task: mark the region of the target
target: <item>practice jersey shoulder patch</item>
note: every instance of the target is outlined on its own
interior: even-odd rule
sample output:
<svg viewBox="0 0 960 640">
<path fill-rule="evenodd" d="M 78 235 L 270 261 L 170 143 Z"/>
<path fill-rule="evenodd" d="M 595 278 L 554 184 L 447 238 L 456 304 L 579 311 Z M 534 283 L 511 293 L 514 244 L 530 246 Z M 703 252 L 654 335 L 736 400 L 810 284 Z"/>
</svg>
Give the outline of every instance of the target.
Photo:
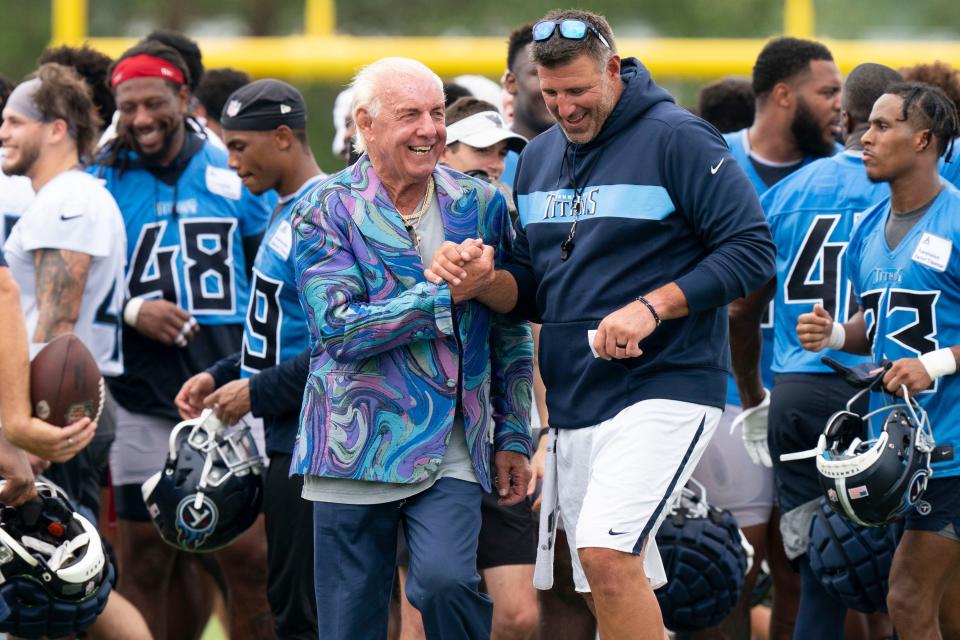
<svg viewBox="0 0 960 640">
<path fill-rule="evenodd" d="M 283 220 L 278 225 L 275 231 L 269 239 L 268 245 L 281 259 L 285 261 L 289 258 L 293 245 L 293 232 L 292 227 L 289 221 Z"/>
<path fill-rule="evenodd" d="M 207 166 L 205 175 L 207 188 L 212 193 L 234 200 L 240 200 L 242 195 L 242 183 L 240 178 L 233 170 L 221 168 L 213 166 Z"/>
</svg>

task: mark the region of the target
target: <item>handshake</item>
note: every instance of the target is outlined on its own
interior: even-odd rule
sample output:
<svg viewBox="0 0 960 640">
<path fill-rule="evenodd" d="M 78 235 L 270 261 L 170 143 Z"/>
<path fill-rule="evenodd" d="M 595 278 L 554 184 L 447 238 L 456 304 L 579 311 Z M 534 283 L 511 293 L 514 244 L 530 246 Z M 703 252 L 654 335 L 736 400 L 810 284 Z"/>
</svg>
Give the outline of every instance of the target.
<svg viewBox="0 0 960 640">
<path fill-rule="evenodd" d="M 484 244 L 481 238 L 468 238 L 460 244 L 447 241 L 440 246 L 434 255 L 432 263 L 424 272 L 425 278 L 432 283 L 438 285 L 445 282 L 449 285 L 453 304 L 476 298 L 484 293 L 494 282 L 494 261 L 495 251 L 493 247 Z"/>
</svg>

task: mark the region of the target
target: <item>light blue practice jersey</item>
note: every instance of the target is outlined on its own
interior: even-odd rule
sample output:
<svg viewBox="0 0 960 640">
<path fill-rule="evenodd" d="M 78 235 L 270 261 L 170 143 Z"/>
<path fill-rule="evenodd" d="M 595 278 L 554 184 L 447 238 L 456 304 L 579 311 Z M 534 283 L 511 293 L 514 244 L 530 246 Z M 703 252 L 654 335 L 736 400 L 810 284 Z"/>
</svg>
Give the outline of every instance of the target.
<svg viewBox="0 0 960 640">
<path fill-rule="evenodd" d="M 305 314 L 298 295 L 295 273 L 294 235 L 290 215 L 294 205 L 316 185 L 322 182 L 325 176 L 318 176 L 306 183 L 295 193 L 279 200 L 255 259 L 249 304 L 247 308 L 241 362 L 241 375 L 246 378 L 294 357 L 310 346 L 310 337 Z"/>
<path fill-rule="evenodd" d="M 948 187 L 942 191 L 926 213 L 892 251 L 887 244 L 884 229 L 891 208 L 888 198 L 868 210 L 855 231 L 847 250 L 847 267 L 858 303 L 862 306 L 875 361 L 917 357 L 924 353 L 960 344 L 960 254 L 955 250 L 960 244 L 960 193 Z M 949 375 L 939 379 L 931 389 L 918 395 L 918 399 L 928 414 L 938 446 L 960 445 L 960 375 Z M 960 459 L 954 458 L 932 464 L 936 477 L 960 475 Z M 874 392 L 870 408 L 879 408 L 884 403 L 881 394 Z"/>
<path fill-rule="evenodd" d="M 777 286 L 774 298 L 774 341 L 772 371 L 776 373 L 825 373 L 833 371 L 819 361 L 823 354 L 803 350 L 795 330 L 799 315 L 813 311 L 814 304 L 821 304 L 836 321 L 844 322 L 858 309 L 844 267 L 844 254 L 855 225 L 866 210 L 890 195 L 887 183 L 874 183 L 868 180 L 859 151 L 848 151 L 809 164 L 771 187 L 761 198 L 777 250 Z M 859 364 L 864 358 L 840 352 L 830 352 L 830 356 L 848 365 Z"/>
<path fill-rule="evenodd" d="M 89 171 L 103 178 L 122 211 L 127 233 L 127 290 L 130 297 L 162 298 L 175 302 L 194 316 L 201 325 L 242 324 L 247 309 L 249 288 L 242 239 L 263 233 L 270 211 L 246 189 L 235 172 L 227 166 L 226 152 L 205 140 L 203 146 L 192 158 L 175 185 L 166 184 L 144 168 L 121 169 L 95 165 Z"/>
<path fill-rule="evenodd" d="M 739 131 L 728 133 L 723 136 L 734 158 L 746 174 L 757 192 L 758 196 L 764 195 L 768 187 L 759 174 L 750 159 L 750 151 L 746 128 Z M 773 335 L 774 321 L 774 306 L 772 302 L 765 311 L 761 322 L 762 340 L 761 363 L 761 375 L 764 385 L 768 390 L 773 388 L 773 378 L 772 365 L 774 349 L 774 339 Z M 740 401 L 735 380 L 731 374 L 728 384 L 728 404 L 739 406 Z M 797 163 L 797 169 L 804 167 L 818 158 L 810 156 Z"/>
</svg>

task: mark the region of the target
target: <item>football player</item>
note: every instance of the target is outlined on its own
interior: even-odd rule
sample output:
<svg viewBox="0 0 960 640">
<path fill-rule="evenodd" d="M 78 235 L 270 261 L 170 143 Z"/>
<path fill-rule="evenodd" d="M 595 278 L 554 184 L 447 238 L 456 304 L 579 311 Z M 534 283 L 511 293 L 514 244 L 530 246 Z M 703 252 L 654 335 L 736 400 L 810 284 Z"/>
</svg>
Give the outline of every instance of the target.
<svg viewBox="0 0 960 640">
<path fill-rule="evenodd" d="M 886 184 L 869 181 L 863 166 L 861 137 L 868 127 L 868 118 L 873 104 L 890 85 L 902 80 L 896 71 L 881 65 L 866 63 L 855 68 L 848 77 L 842 92 L 842 116 L 845 152 L 809 164 L 775 184 L 761 198 L 778 251 L 776 279 L 765 290 L 774 294 L 774 359 L 772 368 L 777 377 L 770 405 L 769 437 L 756 441 L 757 450 L 774 462 L 777 496 L 787 556 L 800 568 L 801 592 L 795 638 L 830 638 L 842 629 L 846 610 L 840 602 L 829 597 L 811 571 L 807 554 L 810 525 L 822 495 L 815 466 L 811 460 L 780 463 L 779 454 L 814 448 L 829 416 L 844 407 L 854 390 L 813 354 L 802 349 L 795 332 L 798 316 L 819 304 L 835 317 L 846 318 L 852 300 L 842 263 L 844 251 L 860 214 L 890 194 Z M 754 305 L 752 316 L 757 317 L 769 301 L 762 296 L 753 296 L 745 303 Z M 844 354 L 833 354 L 846 365 L 854 365 L 864 360 Z"/>
<path fill-rule="evenodd" d="M 104 376 L 116 376 L 122 372 L 119 313 L 122 304 L 125 239 L 122 218 L 112 197 L 97 180 L 79 169 L 80 156 L 91 151 L 99 122 L 86 84 L 72 69 L 53 63 L 42 65 L 34 78 L 16 87 L 4 108 L 4 122 L 0 135 L 5 150 L 4 173 L 28 176 L 37 194 L 5 243 L 4 255 L 20 288 L 22 308 L 33 353 L 56 336 L 74 332 L 93 354 Z M 71 464 L 51 467 L 46 473 L 82 506 L 97 515 L 99 507 L 99 479 L 105 472 L 114 429 L 112 402 L 108 400 L 101 416 L 99 431 L 94 423 L 79 433 L 57 434 L 64 438 L 65 452 L 36 444 L 47 441 L 36 428 L 27 434 L 7 433 L 15 442 L 43 458 L 57 460 L 84 450 Z M 84 449 L 91 440 L 95 446 Z"/>
<path fill-rule="evenodd" d="M 7 430 L 14 424 L 22 424 L 30 420 L 30 404 L 27 383 L 29 379 L 29 356 L 26 333 L 20 308 L 19 290 L 0 251 L 0 354 L 0 378 L 8 382 L 0 387 L 0 421 Z M 12 445 L 4 435 L 0 433 L 0 475 L 6 482 L 0 496 L 0 504 L 19 506 L 36 495 L 33 472 L 24 451 Z"/>
<path fill-rule="evenodd" d="M 932 457 L 934 474 L 918 508 L 907 515 L 905 530 L 893 560 L 887 603 L 897 636 L 905 640 L 955 637 L 960 631 L 960 584 L 956 579 L 960 565 L 960 461 L 957 455 L 957 407 L 960 402 L 960 381 L 955 374 L 960 353 L 960 279 L 960 257 L 953 249 L 960 239 L 960 195 L 938 174 L 938 160 L 949 156 L 960 129 L 956 108 L 940 89 L 916 82 L 891 85 L 873 106 L 867 131 L 862 135 L 863 159 L 869 180 L 888 183 L 891 195 L 866 211 L 847 246 L 846 265 L 859 310 L 843 324 L 818 303 L 812 312 L 799 316 L 796 328 L 799 341 L 807 350 L 839 349 L 893 362 L 883 379 L 887 392 L 902 394 L 902 387 L 925 408 L 937 446 Z M 873 393 L 871 409 L 882 406 L 881 394 Z"/>
<path fill-rule="evenodd" d="M 915 82 L 922 82 L 940 87 L 960 111 L 960 71 L 945 62 L 938 60 L 932 63 L 923 63 L 900 69 L 905 80 Z M 940 172 L 943 177 L 956 187 L 960 189 L 960 159 L 954 158 L 946 162 L 942 157 L 940 163 Z"/>
<path fill-rule="evenodd" d="M 177 406 L 183 418 L 196 418 L 205 407 L 211 407 L 224 424 L 233 424 L 249 412 L 263 420 L 270 463 L 266 478 L 264 511 L 268 545 L 268 575 L 267 594 L 272 608 L 277 638 L 315 639 L 318 633 L 313 579 L 312 504 L 300 498 L 303 476 L 289 476 L 309 362 L 309 337 L 305 314 L 298 298 L 294 264 L 291 211 L 300 198 L 325 178 L 314 159 L 306 135 L 306 108 L 302 93 L 285 82 L 267 79 L 253 82 L 232 93 L 225 102 L 221 122 L 230 164 L 251 192 L 258 195 L 272 189 L 281 195 L 255 259 L 242 350 L 187 380 L 176 397 Z"/>
<path fill-rule="evenodd" d="M 223 139 L 222 129 L 220 120 L 222 111 L 229 97 L 234 91 L 251 82 L 249 75 L 244 72 L 230 68 L 206 69 L 195 90 L 196 102 L 193 109 L 194 114 L 219 138 Z"/>
<path fill-rule="evenodd" d="M 0 242 L 5 242 L 13 226 L 28 206 L 34 195 L 30 180 L 23 176 L 11 176 L 2 171 L 3 159 L 6 151 L 0 145 Z M 14 88 L 14 84 L 6 77 L 0 76 L 0 111 L 1 113 L 9 95 Z M 2 116 L 0 116 L 0 124 L 2 124 Z"/>
<path fill-rule="evenodd" d="M 763 559 L 768 557 L 775 588 L 773 627 L 789 636 L 796 614 L 797 580 L 780 549 L 778 518 L 773 509 L 774 481 L 768 462 L 754 452 L 754 442 L 765 437 L 766 414 L 773 382 L 770 367 L 772 352 L 772 318 L 768 306 L 755 310 L 744 298 L 730 303 L 730 340 L 733 375 L 728 382 L 726 406 L 722 422 L 693 477 L 705 485 L 712 504 L 731 510 L 757 554 L 743 592 L 750 593 Z M 839 132 L 841 76 L 829 50 L 818 42 L 782 37 L 768 42 L 756 59 L 751 78 L 756 107 L 752 125 L 724 136 L 733 156 L 760 196 L 772 185 L 810 162 L 840 150 L 833 137 Z M 730 629 L 748 624 L 748 598 L 746 594 L 723 627 Z M 762 352 L 762 369 L 753 361 L 757 352 Z M 711 165 L 709 171 L 720 171 L 721 165 Z M 759 322 L 763 327 L 763 334 L 756 328 Z"/>
<path fill-rule="evenodd" d="M 512 30 L 508 37 L 507 67 L 502 79 L 502 88 L 512 99 L 512 116 L 511 129 L 528 140 L 535 137 L 555 124 L 555 120 L 548 110 L 541 94 L 537 69 L 530 58 L 530 49 L 533 43 L 532 24 L 524 24 Z M 520 152 L 510 149 L 507 153 L 501 182 L 512 188 Z"/>
<path fill-rule="evenodd" d="M 54 63 L 41 65 L 34 78 L 17 86 L 6 103 L 0 137 L 5 149 L 4 172 L 29 177 L 37 194 L 9 236 L 3 251 L 20 288 L 20 304 L 26 319 L 26 332 L 34 350 L 54 337 L 74 332 L 92 352 L 103 375 L 108 378 L 122 373 L 120 309 L 123 297 L 123 279 L 126 244 L 123 221 L 113 197 L 97 180 L 79 169 L 80 159 L 93 151 L 100 124 L 88 85 L 73 69 Z M 108 391 L 98 425 L 85 418 L 63 429 L 35 420 L 4 419 L 4 433 L 19 446 L 44 459 L 57 462 L 44 473 L 67 492 L 90 521 L 97 522 L 101 481 L 106 475 L 109 449 L 114 438 L 116 409 Z M 99 638 L 150 638 L 144 621 L 128 601 L 112 592 L 106 608 L 90 633 Z M 21 383 L 19 394 L 26 398 L 25 376 L 4 378 Z"/>
<path fill-rule="evenodd" d="M 126 301 L 122 318 L 128 326 L 122 342 L 127 371 L 110 384 L 118 403 L 118 437 L 110 458 L 122 544 L 119 548 L 123 569 L 120 588 L 143 612 L 155 637 L 165 637 L 168 624 L 167 586 L 178 552 L 164 544 L 151 523 L 141 495 L 141 484 L 163 466 L 171 427 L 180 419 L 173 400 L 185 380 L 236 350 L 242 339 L 243 320 L 248 298 L 249 270 L 269 213 L 227 165 L 226 154 L 187 121 L 189 70 L 175 49 L 147 39 L 125 52 L 111 68 L 110 80 L 119 110 L 117 135 L 90 170 L 103 179 L 119 205 L 127 231 Z M 243 538 L 217 555 L 236 558 L 220 563 L 230 587 L 227 597 L 232 638 L 257 637 L 273 630 L 265 594 L 266 548 L 261 519 Z"/>
</svg>

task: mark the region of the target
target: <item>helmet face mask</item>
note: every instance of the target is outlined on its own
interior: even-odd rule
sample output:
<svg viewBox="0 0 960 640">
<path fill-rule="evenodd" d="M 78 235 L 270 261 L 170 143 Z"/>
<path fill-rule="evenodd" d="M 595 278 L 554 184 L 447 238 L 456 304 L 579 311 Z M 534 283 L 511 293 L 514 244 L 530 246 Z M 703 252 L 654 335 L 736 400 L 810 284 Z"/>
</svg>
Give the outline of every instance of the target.
<svg viewBox="0 0 960 640">
<path fill-rule="evenodd" d="M 263 494 L 262 483 L 263 461 L 247 424 L 224 428 L 209 409 L 197 419 L 180 422 L 170 434 L 170 450 L 164 467 L 142 485 L 142 491 L 147 510 L 164 540 L 175 547 L 192 552 L 214 551 L 230 544 L 254 522 L 259 513 Z"/>
<path fill-rule="evenodd" d="M 905 516 L 910 510 L 919 506 L 929 478 L 932 474 L 930 463 L 934 442 L 927 414 L 904 387 L 904 398 L 859 417 L 851 408 L 862 395 L 869 392 L 870 388 L 862 390 L 851 398 L 845 411 L 836 412 L 828 422 L 817 448 L 816 464 L 822 489 L 832 509 L 849 520 L 861 526 L 881 526 Z M 882 419 L 882 429 L 876 438 L 864 440 L 872 421 Z"/>
</svg>

